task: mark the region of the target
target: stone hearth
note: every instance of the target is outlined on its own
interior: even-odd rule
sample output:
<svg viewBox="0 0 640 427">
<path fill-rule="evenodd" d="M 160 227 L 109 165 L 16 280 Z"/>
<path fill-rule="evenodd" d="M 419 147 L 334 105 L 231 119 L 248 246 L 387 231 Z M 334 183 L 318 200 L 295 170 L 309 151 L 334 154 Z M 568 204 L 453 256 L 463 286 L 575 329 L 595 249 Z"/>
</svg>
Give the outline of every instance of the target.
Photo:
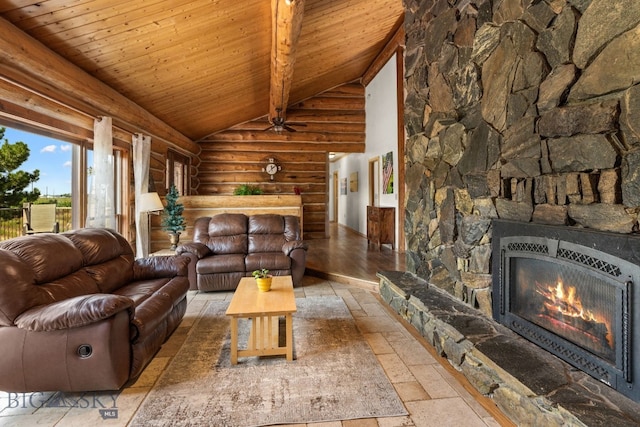
<svg viewBox="0 0 640 427">
<path fill-rule="evenodd" d="M 526 340 L 489 318 L 485 314 L 454 298 L 448 293 L 410 273 L 385 271 L 377 274 L 380 279 L 380 295 L 389 306 L 406 320 L 444 357 L 457 369 L 462 372 L 474 387 L 483 394 L 491 397 L 502 411 L 518 425 L 573 426 L 640 426 L 640 404 L 634 402 Z"/>
</svg>

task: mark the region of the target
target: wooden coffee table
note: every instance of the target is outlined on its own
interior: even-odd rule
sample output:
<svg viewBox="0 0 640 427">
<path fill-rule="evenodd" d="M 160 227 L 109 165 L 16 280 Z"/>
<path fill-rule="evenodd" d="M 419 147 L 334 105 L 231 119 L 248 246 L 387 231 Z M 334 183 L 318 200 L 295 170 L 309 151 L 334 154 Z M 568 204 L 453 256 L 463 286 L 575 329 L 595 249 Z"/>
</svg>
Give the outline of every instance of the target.
<svg viewBox="0 0 640 427">
<path fill-rule="evenodd" d="M 238 357 L 257 356 L 285 355 L 288 361 L 293 360 L 293 342 L 292 315 L 296 310 L 295 298 L 291 276 L 274 276 L 271 289 L 267 292 L 259 292 L 254 278 L 250 277 L 242 278 L 234 294 L 225 315 L 231 316 L 231 363 L 235 365 L 238 361 Z M 238 318 L 251 319 L 251 330 L 246 349 L 238 349 Z M 281 347 L 279 343 L 279 330 L 278 326 L 280 315 L 285 317 L 285 346 Z"/>
</svg>

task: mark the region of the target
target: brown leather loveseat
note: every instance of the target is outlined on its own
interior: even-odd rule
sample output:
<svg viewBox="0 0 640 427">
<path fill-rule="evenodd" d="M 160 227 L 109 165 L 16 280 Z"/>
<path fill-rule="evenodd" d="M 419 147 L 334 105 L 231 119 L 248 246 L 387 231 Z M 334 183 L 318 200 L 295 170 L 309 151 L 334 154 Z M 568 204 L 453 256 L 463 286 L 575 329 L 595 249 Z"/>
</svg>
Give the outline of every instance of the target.
<svg viewBox="0 0 640 427">
<path fill-rule="evenodd" d="M 298 216 L 270 214 L 247 215 L 236 213 L 225 213 L 209 217 L 198 218 L 194 224 L 193 241 L 179 245 L 175 253 L 191 257 L 191 261 L 189 265 L 191 289 L 197 289 L 202 291 L 235 290 L 241 278 L 250 275 L 255 270 L 266 268 L 273 275 L 291 275 L 294 287 L 301 284 L 305 269 L 307 245 L 301 238 L 300 222 Z"/>
<path fill-rule="evenodd" d="M 0 390 L 9 392 L 117 390 L 136 379 L 163 343 L 177 327 L 186 312 L 188 284 L 188 257 L 157 257 L 135 260 L 131 247 L 124 237 L 111 230 L 88 228 L 59 234 L 48 233 L 15 238 L 0 243 Z"/>
</svg>

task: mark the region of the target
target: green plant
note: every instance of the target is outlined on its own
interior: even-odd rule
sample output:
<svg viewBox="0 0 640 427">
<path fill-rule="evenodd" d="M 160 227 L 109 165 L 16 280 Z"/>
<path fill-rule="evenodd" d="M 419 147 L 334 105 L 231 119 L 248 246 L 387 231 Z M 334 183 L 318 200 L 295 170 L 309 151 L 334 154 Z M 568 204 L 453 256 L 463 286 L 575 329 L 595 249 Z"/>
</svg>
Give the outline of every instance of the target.
<svg viewBox="0 0 640 427">
<path fill-rule="evenodd" d="M 39 198 L 40 194 L 40 190 L 32 186 L 39 181 L 40 176 L 40 172 L 37 168 L 32 173 L 17 169 L 28 160 L 30 153 L 29 146 L 25 143 L 20 141 L 13 143 L 9 143 L 8 139 L 4 138 L 6 127 L 0 127 L 0 207 L 5 208 L 16 207 L 21 205 L 25 202 L 33 202 Z"/>
<path fill-rule="evenodd" d="M 265 278 L 269 276 L 269 270 L 264 268 L 263 269 L 255 270 L 252 272 L 252 276 L 257 279 L 260 278 Z"/>
<path fill-rule="evenodd" d="M 164 211 L 162 222 L 162 226 L 164 230 L 174 233 L 178 233 L 186 229 L 186 222 L 182 215 L 184 208 L 182 204 L 177 202 L 179 194 L 177 189 L 173 184 L 166 196 L 166 205 Z"/>
<path fill-rule="evenodd" d="M 260 195 L 263 193 L 261 189 L 260 188 L 256 186 L 252 186 L 248 184 L 242 184 L 234 190 L 233 194 L 236 195 Z"/>
</svg>

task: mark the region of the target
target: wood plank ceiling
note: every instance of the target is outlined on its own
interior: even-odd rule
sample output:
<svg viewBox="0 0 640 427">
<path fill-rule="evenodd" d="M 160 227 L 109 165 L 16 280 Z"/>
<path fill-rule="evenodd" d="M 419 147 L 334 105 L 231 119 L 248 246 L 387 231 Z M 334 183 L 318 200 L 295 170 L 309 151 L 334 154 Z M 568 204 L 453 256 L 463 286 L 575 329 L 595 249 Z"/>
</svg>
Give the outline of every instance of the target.
<svg viewBox="0 0 640 427">
<path fill-rule="evenodd" d="M 238 124 L 263 117 L 274 117 L 281 108 L 285 114 L 287 106 L 346 83 L 359 81 L 400 25 L 404 9 L 400 0 L 82 0 L 0 0 L 0 16 L 66 59 L 121 93 L 193 141 L 204 140 L 213 134 Z"/>
</svg>

